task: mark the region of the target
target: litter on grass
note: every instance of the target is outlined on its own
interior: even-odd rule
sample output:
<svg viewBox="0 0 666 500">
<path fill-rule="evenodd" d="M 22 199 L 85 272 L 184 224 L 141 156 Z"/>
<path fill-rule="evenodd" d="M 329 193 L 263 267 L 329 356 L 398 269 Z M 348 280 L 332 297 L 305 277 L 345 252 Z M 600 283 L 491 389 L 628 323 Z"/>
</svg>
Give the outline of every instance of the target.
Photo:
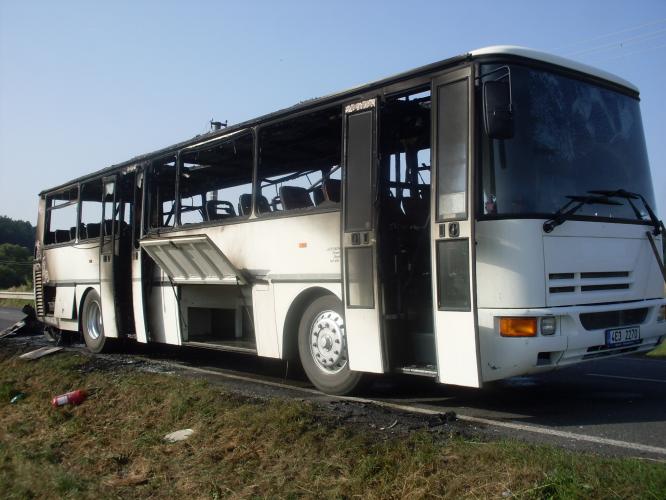
<svg viewBox="0 0 666 500">
<path fill-rule="evenodd" d="M 194 433 L 194 429 L 182 429 L 177 431 L 170 433 L 164 436 L 164 440 L 171 443 L 182 441 L 187 439 Z"/>
<path fill-rule="evenodd" d="M 12 397 L 10 401 L 11 404 L 15 404 L 23 399 L 27 396 L 27 394 L 22 392 L 19 392 Z"/>
<path fill-rule="evenodd" d="M 20 359 L 29 360 L 35 360 L 45 356 L 59 351 L 63 349 L 62 347 L 43 347 L 23 354 L 19 356 Z"/>
</svg>

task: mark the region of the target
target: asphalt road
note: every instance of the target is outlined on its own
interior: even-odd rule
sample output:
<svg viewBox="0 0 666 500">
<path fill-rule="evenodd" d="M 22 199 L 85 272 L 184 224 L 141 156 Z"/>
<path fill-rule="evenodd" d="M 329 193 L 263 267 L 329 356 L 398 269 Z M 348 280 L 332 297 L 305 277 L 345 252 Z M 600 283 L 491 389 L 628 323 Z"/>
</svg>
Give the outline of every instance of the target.
<svg viewBox="0 0 666 500">
<path fill-rule="evenodd" d="M 442 413 L 452 411 L 472 425 L 481 426 L 498 435 L 554 444 L 576 449 L 597 451 L 605 454 L 637 456 L 666 461 L 666 361 L 637 356 L 629 356 L 588 362 L 544 375 L 512 378 L 477 390 L 438 385 L 429 379 L 418 377 L 394 377 L 379 379 L 364 396 L 362 400 L 391 406 L 395 409 L 408 412 Z M 328 400 L 335 399 L 313 390 L 300 370 L 278 361 L 208 350 L 152 346 L 148 349 L 140 345 L 132 354 L 177 364 L 203 376 L 216 377 L 241 390 L 262 385 L 264 393 Z M 19 310 L 0 308 L 0 331 L 22 317 Z"/>
</svg>

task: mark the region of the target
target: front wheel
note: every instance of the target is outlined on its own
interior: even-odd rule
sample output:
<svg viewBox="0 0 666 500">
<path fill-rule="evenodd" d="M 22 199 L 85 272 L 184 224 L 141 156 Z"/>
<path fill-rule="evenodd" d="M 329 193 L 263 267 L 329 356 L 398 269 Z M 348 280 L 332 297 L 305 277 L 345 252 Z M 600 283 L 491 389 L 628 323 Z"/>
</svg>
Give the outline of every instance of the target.
<svg viewBox="0 0 666 500">
<path fill-rule="evenodd" d="M 107 347 L 108 343 L 104 333 L 101 304 L 100 298 L 98 294 L 95 290 L 91 290 L 85 297 L 82 309 L 81 320 L 81 327 L 84 340 L 89 350 L 95 353 L 102 353 Z"/>
<path fill-rule="evenodd" d="M 318 389 L 326 393 L 338 395 L 349 394 L 359 387 L 363 377 L 363 373 L 351 371 L 349 367 L 345 327 L 341 303 L 336 297 L 328 295 L 314 300 L 305 310 L 300 322 L 298 339 L 300 359 L 307 376 Z"/>
</svg>

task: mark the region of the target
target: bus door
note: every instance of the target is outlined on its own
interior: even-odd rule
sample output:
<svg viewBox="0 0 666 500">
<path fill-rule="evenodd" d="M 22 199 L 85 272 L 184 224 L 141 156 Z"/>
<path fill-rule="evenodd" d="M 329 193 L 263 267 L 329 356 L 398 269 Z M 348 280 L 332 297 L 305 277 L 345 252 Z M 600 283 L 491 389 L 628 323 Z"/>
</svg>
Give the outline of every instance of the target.
<svg viewBox="0 0 666 500">
<path fill-rule="evenodd" d="M 431 232 L 434 308 L 434 324 L 439 382 L 471 387 L 481 387 L 480 362 L 476 302 L 474 211 L 473 146 L 473 123 L 474 119 L 473 98 L 474 84 L 472 67 L 468 67 L 449 73 L 434 80 L 432 93 L 433 155 L 431 213 Z"/>
<path fill-rule="evenodd" d="M 377 99 L 374 98 L 345 105 L 344 114 L 343 206 L 341 229 L 343 291 L 345 315 L 345 323 L 350 369 L 358 371 L 381 373 L 385 371 L 386 359 L 381 331 L 378 284 L 376 230 L 377 215 L 375 209 L 377 170 L 378 166 L 377 143 Z"/>
<path fill-rule="evenodd" d="M 117 325 L 114 283 L 116 273 L 115 266 L 117 262 L 118 246 L 118 239 L 117 235 L 119 212 L 116 197 L 116 176 L 103 178 L 103 195 L 101 239 L 100 248 L 100 293 L 104 331 L 105 336 L 114 338 L 119 336 L 119 330 Z"/>
<path fill-rule="evenodd" d="M 145 252 L 140 248 L 140 241 L 144 216 L 143 194 L 145 183 L 145 166 L 138 166 L 136 173 L 133 196 L 134 215 L 132 219 L 132 258 L 131 262 L 132 298 L 134 317 L 134 325 L 137 341 L 145 343 L 149 340 L 147 324 L 147 306 L 148 292 L 152 284 L 152 271 L 151 260 Z"/>
</svg>

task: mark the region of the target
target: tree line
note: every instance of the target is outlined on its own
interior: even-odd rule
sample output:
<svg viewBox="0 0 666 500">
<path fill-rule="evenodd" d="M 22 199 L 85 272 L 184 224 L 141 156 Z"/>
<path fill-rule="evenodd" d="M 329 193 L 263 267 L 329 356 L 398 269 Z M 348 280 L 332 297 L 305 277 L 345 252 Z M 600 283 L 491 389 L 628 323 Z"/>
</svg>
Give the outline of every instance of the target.
<svg viewBox="0 0 666 500">
<path fill-rule="evenodd" d="M 28 221 L 15 220 L 6 216 L 0 216 L 0 289 L 5 289 L 16 286 L 31 285 L 32 281 L 32 268 L 33 250 L 35 238 L 35 228 Z"/>
</svg>

